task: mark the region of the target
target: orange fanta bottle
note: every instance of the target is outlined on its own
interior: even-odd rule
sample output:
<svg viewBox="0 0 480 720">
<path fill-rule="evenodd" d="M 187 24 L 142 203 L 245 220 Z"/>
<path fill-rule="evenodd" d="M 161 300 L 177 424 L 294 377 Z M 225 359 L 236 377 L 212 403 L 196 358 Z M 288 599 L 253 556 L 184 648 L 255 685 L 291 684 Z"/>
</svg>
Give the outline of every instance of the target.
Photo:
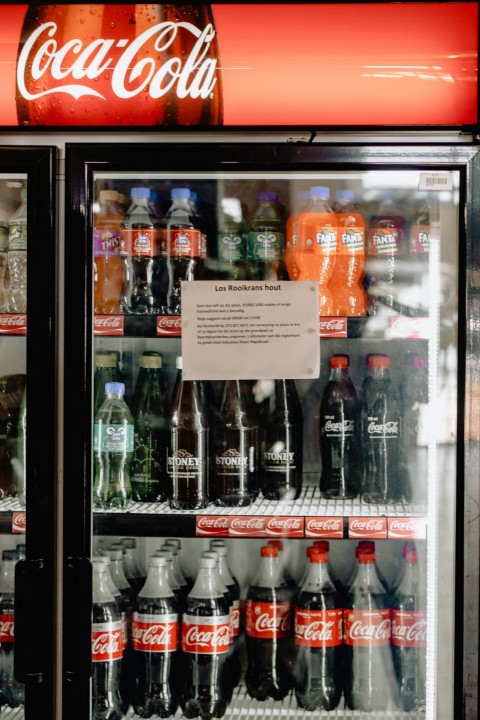
<svg viewBox="0 0 480 720">
<path fill-rule="evenodd" d="M 332 295 L 328 285 L 335 266 L 337 247 L 337 236 L 338 228 L 336 216 L 329 204 L 329 188 L 321 186 L 315 186 L 310 189 L 310 201 L 305 209 L 298 215 L 298 241 L 295 259 L 298 270 L 298 280 L 313 280 L 318 282 L 319 288 L 319 315 L 324 316 L 332 315 L 334 309 Z"/>
<path fill-rule="evenodd" d="M 299 191 L 297 194 L 297 205 L 287 218 L 286 229 L 285 263 L 288 275 L 290 280 L 298 280 L 299 271 L 296 262 L 296 254 L 298 239 L 298 216 L 307 205 L 310 199 L 310 195 L 309 191 Z"/>
<path fill-rule="evenodd" d="M 349 189 L 337 190 L 334 209 L 336 213 L 338 225 L 338 232 L 337 255 L 334 270 L 331 277 L 329 285 L 333 298 L 334 309 L 333 314 L 338 316 L 355 317 L 365 316 L 367 312 L 367 296 L 362 284 L 365 266 L 365 222 L 355 205 L 355 196 L 353 191 Z"/>
</svg>

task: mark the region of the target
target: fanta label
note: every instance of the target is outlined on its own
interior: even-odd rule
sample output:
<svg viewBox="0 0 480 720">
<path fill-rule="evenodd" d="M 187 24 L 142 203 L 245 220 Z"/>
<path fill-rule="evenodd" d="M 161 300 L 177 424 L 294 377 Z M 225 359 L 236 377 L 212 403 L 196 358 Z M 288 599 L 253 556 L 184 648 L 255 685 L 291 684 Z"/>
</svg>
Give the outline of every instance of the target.
<svg viewBox="0 0 480 720">
<path fill-rule="evenodd" d="M 415 224 L 411 226 L 410 237 L 410 253 L 416 255 L 429 255 L 429 226 Z"/>
<path fill-rule="evenodd" d="M 368 251 L 371 256 L 395 256 L 400 254 L 403 246 L 403 230 L 399 228 L 377 229 L 369 230 L 368 243 Z"/>
<path fill-rule="evenodd" d="M 338 238 L 337 253 L 343 255 L 364 255 L 365 251 L 365 229 L 362 227 L 349 227 L 347 228 L 340 228 Z"/>
</svg>

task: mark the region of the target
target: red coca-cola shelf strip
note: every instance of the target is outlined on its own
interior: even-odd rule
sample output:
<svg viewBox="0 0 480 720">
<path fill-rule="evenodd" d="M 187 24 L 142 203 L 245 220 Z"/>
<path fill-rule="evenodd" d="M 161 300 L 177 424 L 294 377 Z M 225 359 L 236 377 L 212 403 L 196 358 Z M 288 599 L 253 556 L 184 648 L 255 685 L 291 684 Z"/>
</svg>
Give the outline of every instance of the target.
<svg viewBox="0 0 480 720">
<path fill-rule="evenodd" d="M 430 319 L 427 317 L 413 317 L 399 316 L 390 318 L 390 338 L 395 339 L 428 339 L 430 336 Z"/>
<path fill-rule="evenodd" d="M 422 540 L 426 539 L 427 533 L 427 521 L 425 517 L 403 517 L 399 518 L 387 518 L 387 533 L 389 539 L 415 539 Z"/>
<path fill-rule="evenodd" d="M 319 516 L 305 518 L 305 537 L 309 538 L 342 539 L 344 535 L 345 522 L 343 517 Z"/>
<path fill-rule="evenodd" d="M 305 518 L 298 516 L 273 516 L 275 517 L 242 515 L 231 516 L 219 515 L 201 515 L 196 517 L 196 535 L 201 536 L 273 538 L 277 537 L 294 538 L 303 538 L 305 530 Z"/>
<path fill-rule="evenodd" d="M 26 531 L 26 511 L 17 511 L 12 513 L 12 534 L 24 534 Z"/>
<path fill-rule="evenodd" d="M 27 314 L 0 314 L 0 335 L 26 335 L 27 325 Z"/>
<path fill-rule="evenodd" d="M 158 337 L 180 337 L 182 328 L 182 318 L 179 316 L 158 316 L 157 319 L 156 332 Z"/>
<path fill-rule="evenodd" d="M 124 336 L 124 315 L 96 315 L 94 318 L 94 335 L 101 336 Z"/>
<path fill-rule="evenodd" d="M 365 538 L 374 539 L 387 539 L 387 517 L 350 517 L 348 520 L 348 537 L 353 539 L 357 538 L 361 539 Z"/>
<path fill-rule="evenodd" d="M 347 318 L 343 317 L 319 317 L 319 331 L 320 337 L 339 338 L 347 338 L 348 334 L 348 325 Z"/>
</svg>

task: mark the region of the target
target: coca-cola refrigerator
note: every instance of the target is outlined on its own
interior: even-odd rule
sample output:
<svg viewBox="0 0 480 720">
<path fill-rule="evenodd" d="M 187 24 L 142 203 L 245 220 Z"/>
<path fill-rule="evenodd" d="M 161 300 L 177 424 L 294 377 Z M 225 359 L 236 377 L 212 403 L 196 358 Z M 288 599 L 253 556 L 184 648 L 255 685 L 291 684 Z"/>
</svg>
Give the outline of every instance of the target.
<svg viewBox="0 0 480 720">
<path fill-rule="evenodd" d="M 52 176 L 35 181 L 13 162 L 4 178 L 28 183 L 29 225 L 39 239 L 28 244 L 28 334 L 4 374 L 28 370 L 27 561 L 17 566 L 15 676 L 26 684 L 25 714 L 67 718 L 112 720 L 157 717 L 311 717 L 436 720 L 477 718 L 479 586 L 478 453 L 478 247 L 479 217 L 478 2 L 128 4 L 4 5 L 0 41 L 7 84 L 0 88 L 0 140 L 16 163 L 27 145 L 56 147 L 60 208 L 55 214 Z M 18 497 L 8 500 L 2 550 L 13 548 L 10 524 L 24 509 Z M 23 709 L 6 705 L 0 716 L 23 717 Z"/>
<path fill-rule="evenodd" d="M 0 542 L 2 557 L 0 588 L 0 713 L 2 717 L 21 717 L 27 707 L 27 715 L 33 717 L 37 711 L 47 718 L 52 716 L 55 634 L 54 548 L 57 523 L 54 500 L 56 481 L 56 444 L 57 418 L 55 398 L 56 333 L 57 329 L 55 275 L 57 248 L 55 233 L 55 148 L 51 146 L 13 148 L 2 144 L 0 151 L 0 226 L 1 248 L 0 354 L 1 418 Z"/>
</svg>

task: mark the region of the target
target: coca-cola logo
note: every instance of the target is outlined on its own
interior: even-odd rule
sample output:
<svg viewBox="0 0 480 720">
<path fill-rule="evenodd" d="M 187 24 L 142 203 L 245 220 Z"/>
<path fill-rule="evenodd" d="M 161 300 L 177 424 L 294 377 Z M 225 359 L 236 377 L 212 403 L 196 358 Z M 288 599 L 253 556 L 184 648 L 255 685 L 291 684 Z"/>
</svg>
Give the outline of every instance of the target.
<svg viewBox="0 0 480 720">
<path fill-rule="evenodd" d="M 165 652 L 177 649 L 177 639 L 178 627 L 176 622 L 170 623 L 143 623 L 134 621 L 132 627 L 132 639 L 133 647 L 137 650 L 156 652 Z"/>
<path fill-rule="evenodd" d="M 429 319 L 420 317 L 419 318 L 411 317 L 399 316 L 390 318 L 391 326 L 391 333 L 392 337 L 403 338 L 423 338 L 428 339 L 429 335 Z"/>
<path fill-rule="evenodd" d="M 21 335 L 26 334 L 27 322 L 27 316 L 24 314 L 18 314 L 12 315 L 4 314 L 0 316 L 0 334 L 8 334 Z"/>
<path fill-rule="evenodd" d="M 122 634 L 122 629 L 120 629 L 101 631 L 92 633 L 92 661 L 102 661 L 106 659 L 117 659 L 121 658 L 123 653 Z"/>
<path fill-rule="evenodd" d="M 304 531 L 304 518 L 300 517 L 274 517 L 268 519 L 265 530 L 267 535 L 272 536 L 297 537 L 303 537 Z"/>
<path fill-rule="evenodd" d="M 94 319 L 94 334 L 99 335 L 123 335 L 124 329 L 124 320 L 123 316 L 111 315 L 97 315 Z"/>
<path fill-rule="evenodd" d="M 229 520 L 228 516 L 197 516 L 196 525 L 196 535 L 219 536 L 227 536 L 229 528 Z"/>
<path fill-rule="evenodd" d="M 335 537 L 342 538 L 344 533 L 343 522 L 343 517 L 332 518 L 330 517 L 323 518 L 319 517 L 314 517 L 312 518 L 306 518 L 305 522 L 306 524 L 305 531 L 306 537 L 326 537 L 333 538 Z"/>
<path fill-rule="evenodd" d="M 231 631 L 230 622 L 217 625 L 201 625 L 195 623 L 189 626 L 188 621 L 183 624 L 183 649 L 187 652 L 195 652 L 207 654 L 227 652 L 229 648 L 231 635 Z"/>
<path fill-rule="evenodd" d="M 389 644 L 391 637 L 391 626 L 390 613 L 388 609 L 383 609 L 375 611 L 347 611 L 345 626 L 346 632 L 346 642 L 351 645 L 362 646 L 376 645 L 376 646 Z"/>
<path fill-rule="evenodd" d="M 355 424 L 354 420 L 348 419 L 343 419 L 345 420 L 336 422 L 329 420 L 328 419 L 324 426 L 325 433 L 332 433 L 346 435 L 353 435 L 355 428 Z"/>
<path fill-rule="evenodd" d="M 4 615 L 0 615 L 0 643 L 14 642 L 14 614 L 6 614 Z"/>
<path fill-rule="evenodd" d="M 229 535 L 261 536 L 265 534 L 266 519 L 262 517 L 239 516 L 230 519 Z"/>
<path fill-rule="evenodd" d="M 177 337 L 181 335 L 182 321 L 181 317 L 157 316 L 157 336 L 173 336 Z"/>
<path fill-rule="evenodd" d="M 358 537 L 387 538 L 387 523 L 386 518 L 381 517 L 377 518 L 349 518 L 349 537 Z"/>
<path fill-rule="evenodd" d="M 426 519 L 422 517 L 417 517 L 413 518 L 388 518 L 388 536 L 392 538 L 407 538 L 426 539 Z"/>
<path fill-rule="evenodd" d="M 403 611 L 394 609 L 392 612 L 392 625 L 391 629 L 392 635 L 392 644 L 397 646 L 406 647 L 425 647 L 426 643 L 427 625 L 424 612 L 420 611 Z"/>
<path fill-rule="evenodd" d="M 307 641 L 317 642 L 330 641 L 333 637 L 334 622 L 332 621 L 325 622 L 321 621 L 315 621 L 307 625 L 303 625 L 295 624 L 295 635 Z"/>
<path fill-rule="evenodd" d="M 347 337 L 347 322 L 346 318 L 320 318 L 319 327 L 320 336 L 325 337 Z"/>
<path fill-rule="evenodd" d="M 391 421 L 384 423 L 376 423 L 375 421 L 371 421 L 367 427 L 367 431 L 369 435 L 377 435 L 382 437 L 387 436 L 392 436 L 390 437 L 398 436 L 399 430 L 399 421 Z"/>
<path fill-rule="evenodd" d="M 22 511 L 17 511 L 12 514 L 12 533 L 21 534 L 25 533 L 26 529 L 26 512 Z"/>
<path fill-rule="evenodd" d="M 174 91 L 178 98 L 210 98 L 216 83 L 216 59 L 207 56 L 209 48 L 215 37 L 215 30 L 210 23 L 202 30 L 187 22 L 163 22 L 152 26 L 132 40 L 117 38 L 94 38 L 88 44 L 77 38 L 72 38 L 62 46 L 56 40 L 58 26 L 54 21 L 44 23 L 34 30 L 24 44 L 17 63 L 17 85 L 20 95 L 28 101 L 37 100 L 47 95 L 61 93 L 70 95 L 77 100 L 85 95 L 107 100 L 95 87 L 95 82 L 101 78 L 108 79 L 114 95 L 120 99 L 132 99 L 145 92 L 154 100 Z M 190 34 L 196 40 L 189 54 L 176 56 L 174 47 L 182 33 Z M 152 40 L 154 51 L 171 54 L 165 62 L 158 66 L 154 57 L 137 57 Z M 40 90 L 37 85 L 45 76 L 49 76 L 53 82 L 46 90 Z M 110 52 L 115 48 L 124 48 L 116 63 Z M 30 86 L 27 80 L 30 73 L 33 82 Z"/>
<path fill-rule="evenodd" d="M 264 613 L 258 616 L 254 624 L 254 628 L 257 633 L 268 633 L 281 634 L 288 633 L 290 628 L 290 618 L 288 615 L 282 616 L 269 615 L 268 613 Z"/>
<path fill-rule="evenodd" d="M 247 599 L 246 606 L 246 633 L 251 637 L 266 639 L 271 639 L 285 637 L 289 636 L 291 631 L 291 603 L 286 601 L 278 602 L 265 602 Z"/>
</svg>

